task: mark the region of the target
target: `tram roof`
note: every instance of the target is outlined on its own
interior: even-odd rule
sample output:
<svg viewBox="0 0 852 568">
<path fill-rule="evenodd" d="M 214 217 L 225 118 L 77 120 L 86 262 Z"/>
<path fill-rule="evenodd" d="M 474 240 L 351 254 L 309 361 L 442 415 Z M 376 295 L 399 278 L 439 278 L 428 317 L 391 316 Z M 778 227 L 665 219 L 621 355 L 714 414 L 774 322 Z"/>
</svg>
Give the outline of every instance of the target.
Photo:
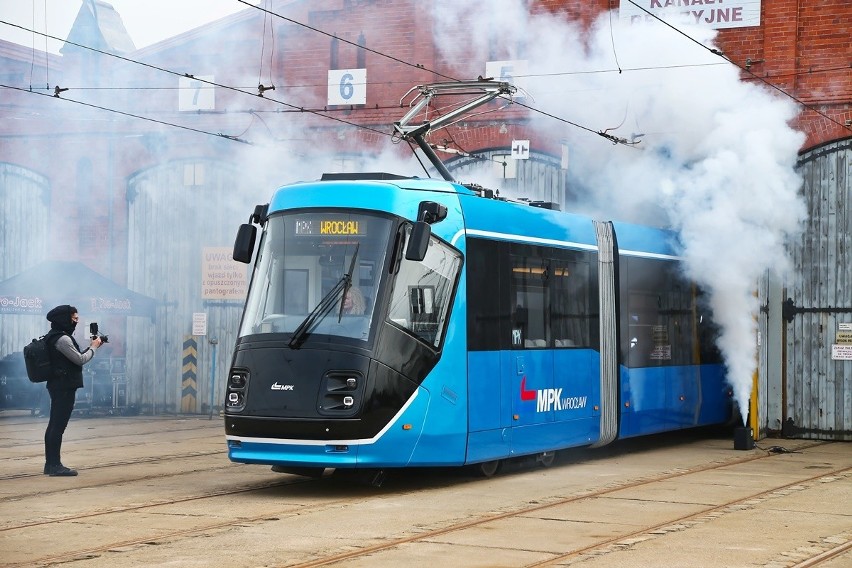
<svg viewBox="0 0 852 568">
<path fill-rule="evenodd" d="M 573 243 L 582 247 L 596 248 L 592 218 L 566 211 L 550 210 L 534 202 L 482 198 L 483 188 L 442 180 L 400 176 L 393 174 L 375 172 L 364 173 L 324 174 L 320 180 L 300 182 L 281 187 L 279 191 L 287 194 L 289 189 L 316 189 L 333 193 L 345 203 L 357 197 L 353 193 L 353 189 L 386 191 L 392 187 L 408 190 L 455 194 L 475 198 L 463 201 L 468 229 L 475 228 L 489 235 L 510 240 L 523 240 L 535 239 L 542 243 L 549 242 L 556 245 Z M 666 229 L 612 221 L 622 254 L 666 258 L 672 258 L 676 253 L 676 234 Z M 303 193 L 297 204 L 280 194 L 273 198 L 271 210 L 278 210 L 287 206 L 308 206 L 318 195 L 310 191 L 311 198 Z"/>
</svg>

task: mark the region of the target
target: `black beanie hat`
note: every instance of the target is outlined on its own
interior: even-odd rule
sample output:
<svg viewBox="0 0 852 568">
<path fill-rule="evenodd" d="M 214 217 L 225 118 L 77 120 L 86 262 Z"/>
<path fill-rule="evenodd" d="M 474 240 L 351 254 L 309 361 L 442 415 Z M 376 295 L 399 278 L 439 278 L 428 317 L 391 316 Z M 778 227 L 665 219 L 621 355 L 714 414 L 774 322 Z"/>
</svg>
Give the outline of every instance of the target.
<svg viewBox="0 0 852 568">
<path fill-rule="evenodd" d="M 78 312 L 77 308 L 70 305 L 61 305 L 54 308 L 48 312 L 46 319 L 52 323 L 51 328 L 56 329 L 65 330 L 73 333 L 74 328 L 76 327 L 71 320 L 71 315 Z"/>
</svg>

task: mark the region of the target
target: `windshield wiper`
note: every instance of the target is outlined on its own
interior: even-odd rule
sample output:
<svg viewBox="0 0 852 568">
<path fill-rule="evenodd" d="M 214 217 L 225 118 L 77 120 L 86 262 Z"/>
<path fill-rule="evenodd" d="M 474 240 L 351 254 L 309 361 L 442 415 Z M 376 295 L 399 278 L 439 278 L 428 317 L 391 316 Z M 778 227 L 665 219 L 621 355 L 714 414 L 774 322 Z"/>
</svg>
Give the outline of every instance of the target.
<svg viewBox="0 0 852 568">
<path fill-rule="evenodd" d="M 343 275 L 333 288 L 326 294 L 295 330 L 289 342 L 289 346 L 294 349 L 298 349 L 310 333 L 332 309 L 335 303 L 341 296 L 341 291 L 344 296 L 351 286 L 352 274 L 357 256 L 360 243 L 356 247 L 350 265 L 349 271 Z M 341 311 L 343 302 L 341 300 Z"/>
<path fill-rule="evenodd" d="M 341 323 L 346 296 L 352 284 L 352 276 L 360 244 L 358 243 L 352 256 L 349 269 L 346 275 L 344 275 L 345 281 L 343 293 L 340 305 L 340 308 L 338 316 L 338 323 Z"/>
</svg>

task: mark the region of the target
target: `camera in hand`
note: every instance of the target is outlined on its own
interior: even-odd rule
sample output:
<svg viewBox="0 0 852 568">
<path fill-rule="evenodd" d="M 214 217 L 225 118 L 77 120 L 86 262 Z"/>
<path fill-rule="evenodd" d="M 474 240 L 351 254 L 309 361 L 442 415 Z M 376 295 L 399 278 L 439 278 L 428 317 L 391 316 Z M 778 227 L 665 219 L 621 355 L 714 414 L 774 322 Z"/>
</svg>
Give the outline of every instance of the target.
<svg viewBox="0 0 852 568">
<path fill-rule="evenodd" d="M 103 343 L 108 343 L 108 336 L 99 333 L 98 326 L 97 322 L 91 322 L 89 329 L 92 339 L 100 338 Z"/>
</svg>

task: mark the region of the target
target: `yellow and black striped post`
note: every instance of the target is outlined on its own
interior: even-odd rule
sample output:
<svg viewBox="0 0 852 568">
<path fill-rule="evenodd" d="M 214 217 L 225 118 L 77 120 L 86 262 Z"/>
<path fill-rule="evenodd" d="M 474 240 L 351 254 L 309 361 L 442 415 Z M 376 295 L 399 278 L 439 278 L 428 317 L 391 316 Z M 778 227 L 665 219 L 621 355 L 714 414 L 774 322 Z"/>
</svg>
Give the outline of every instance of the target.
<svg viewBox="0 0 852 568">
<path fill-rule="evenodd" d="M 183 347 L 182 382 L 181 413 L 195 413 L 197 410 L 197 342 L 193 335 L 189 335 L 184 338 Z"/>
</svg>

